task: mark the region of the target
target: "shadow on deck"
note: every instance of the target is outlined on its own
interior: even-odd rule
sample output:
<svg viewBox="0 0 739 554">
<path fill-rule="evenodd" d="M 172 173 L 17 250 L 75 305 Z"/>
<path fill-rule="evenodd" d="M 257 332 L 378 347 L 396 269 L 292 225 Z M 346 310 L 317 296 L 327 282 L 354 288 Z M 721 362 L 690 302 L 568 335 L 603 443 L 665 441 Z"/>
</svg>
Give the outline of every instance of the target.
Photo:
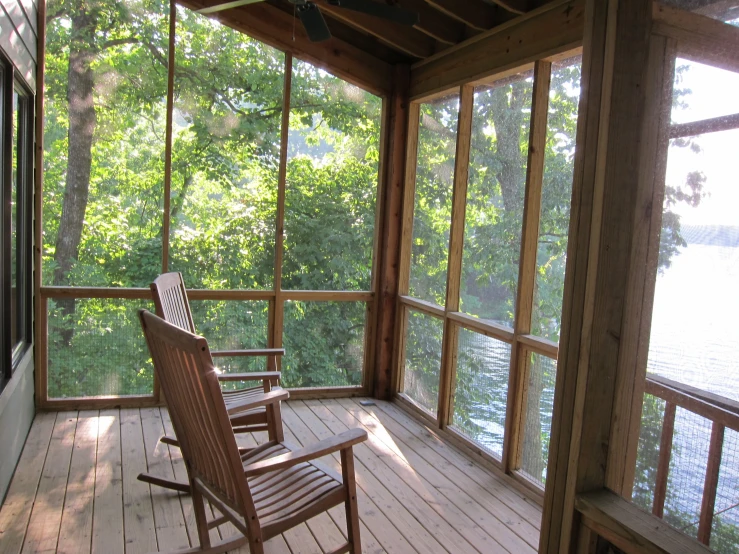
<svg viewBox="0 0 739 554">
<path fill-rule="evenodd" d="M 185 469 L 178 449 L 157 442 L 162 433 L 173 434 L 165 408 L 132 409 L 49 413 L 37 414 L 0 515 L 0 553 L 39 552 L 101 552 L 106 554 L 165 551 L 198 543 L 190 497 L 140 483 L 135 477 L 142 471 L 185 480 Z M 362 407 L 356 399 L 290 401 L 282 409 L 286 440 L 306 445 L 353 427 L 363 426 L 368 432 L 369 440 L 355 448 L 363 552 L 380 553 L 534 553 L 538 546 L 541 508 L 506 483 L 506 479 L 490 472 L 438 437 L 433 431 L 391 403 L 377 401 L 377 406 Z M 324 553 L 342 544 L 345 526 L 343 505 L 266 542 L 268 553 Z M 240 435 L 242 446 L 253 446 L 267 436 Z M 236 532 L 229 524 L 211 532 L 225 536 Z M 339 466 L 337 457 L 329 458 L 334 468 Z M 247 546 L 236 552 L 249 552 Z"/>
</svg>

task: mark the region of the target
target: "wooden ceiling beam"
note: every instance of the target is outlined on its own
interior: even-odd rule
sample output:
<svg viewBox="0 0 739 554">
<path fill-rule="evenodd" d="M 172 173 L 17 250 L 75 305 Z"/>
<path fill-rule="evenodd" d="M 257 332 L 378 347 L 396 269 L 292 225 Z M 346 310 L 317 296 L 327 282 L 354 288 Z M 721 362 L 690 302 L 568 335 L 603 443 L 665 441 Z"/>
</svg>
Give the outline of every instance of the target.
<svg viewBox="0 0 739 554">
<path fill-rule="evenodd" d="M 497 13 L 496 7 L 486 3 L 482 0 L 427 0 L 428 4 L 451 17 L 466 24 L 473 28 L 480 30 L 488 30 L 495 26 L 498 21 L 496 17 Z"/>
<path fill-rule="evenodd" d="M 454 87 L 473 82 L 577 47 L 582 43 L 584 23 L 584 0 L 558 0 L 545 6 L 439 53 L 412 66 L 410 96 L 415 100 L 427 97 Z"/>
<path fill-rule="evenodd" d="M 427 35 L 413 28 L 398 24 L 394 22 L 371 16 L 322 2 L 319 7 L 323 13 L 333 18 L 372 35 L 382 42 L 415 58 L 424 59 L 434 54 L 437 50 L 435 40 Z"/>
<path fill-rule="evenodd" d="M 492 0 L 495 4 L 509 11 L 516 14 L 524 14 L 530 9 L 528 0 Z"/>
<path fill-rule="evenodd" d="M 413 27 L 418 30 L 445 44 L 457 44 L 465 39 L 465 24 L 434 9 L 424 0 L 400 0 L 398 5 L 407 10 L 413 11 L 419 14 L 419 23 Z"/>
<path fill-rule="evenodd" d="M 319 43 L 315 43 L 310 41 L 301 25 L 295 25 L 293 16 L 268 4 L 262 2 L 217 13 L 210 16 L 228 26 L 244 33 L 267 44 L 311 63 L 374 94 L 385 96 L 392 90 L 393 66 L 353 45 L 335 37 Z M 179 5 L 195 10 L 218 4 L 222 0 L 178 0 Z"/>
</svg>

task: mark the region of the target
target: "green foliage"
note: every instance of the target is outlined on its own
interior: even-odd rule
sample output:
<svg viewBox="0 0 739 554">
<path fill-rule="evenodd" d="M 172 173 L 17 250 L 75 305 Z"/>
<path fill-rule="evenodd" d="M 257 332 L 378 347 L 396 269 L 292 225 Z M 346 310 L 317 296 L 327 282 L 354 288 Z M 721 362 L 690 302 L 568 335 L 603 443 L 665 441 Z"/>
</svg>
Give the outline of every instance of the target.
<svg viewBox="0 0 739 554">
<path fill-rule="evenodd" d="M 55 247 L 61 221 L 74 213 L 85 217 L 75 254 L 63 283 L 77 286 L 144 287 L 161 271 L 168 42 L 168 4 L 151 0 L 100 0 L 83 4 L 68 0 L 50 2 L 46 66 L 47 99 L 45 128 L 44 273 L 47 286 L 62 262 Z M 284 54 L 191 11 L 178 7 L 174 100 L 171 191 L 170 268 L 182 272 L 189 287 L 215 289 L 272 289 L 274 282 L 275 228 L 285 65 Z M 287 174 L 284 288 L 367 291 L 370 287 L 379 149 L 381 100 L 305 63 L 294 61 Z M 143 394 L 151 393 L 152 375 L 135 312 L 136 302 L 87 300 L 50 304 L 50 395 L 56 397 Z M 284 341 L 293 352 L 282 362 L 288 386 L 360 385 L 366 312 L 365 303 L 299 303 L 286 309 Z M 268 302 L 192 302 L 197 330 L 210 339 L 215 349 L 267 346 Z M 94 125 L 83 129 L 92 136 L 90 152 L 70 152 L 68 134 L 75 107 L 90 99 L 68 86 L 70 52 L 83 51 L 93 83 Z M 85 155 L 91 160 L 88 188 L 70 202 L 67 177 L 84 166 Z M 241 360 L 218 359 L 223 370 L 260 369 Z"/>
</svg>

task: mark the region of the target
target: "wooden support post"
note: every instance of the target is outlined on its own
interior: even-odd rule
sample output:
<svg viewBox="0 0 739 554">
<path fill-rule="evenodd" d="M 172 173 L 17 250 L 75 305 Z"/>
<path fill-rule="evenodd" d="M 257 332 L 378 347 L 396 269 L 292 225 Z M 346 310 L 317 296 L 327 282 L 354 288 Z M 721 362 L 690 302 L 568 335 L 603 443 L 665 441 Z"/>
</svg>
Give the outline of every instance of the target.
<svg viewBox="0 0 739 554">
<path fill-rule="evenodd" d="M 415 186 L 419 137 L 420 103 L 411 103 L 408 112 L 408 122 L 403 190 L 400 245 L 398 268 L 398 296 L 407 295 L 409 290 L 415 193 Z M 398 305 L 395 316 L 396 326 L 395 335 L 397 340 L 393 346 L 393 362 L 394 374 L 392 380 L 395 393 L 403 391 L 403 365 L 404 361 L 406 332 L 408 320 L 408 310 L 404 306 Z"/>
<path fill-rule="evenodd" d="M 663 518 L 669 471 L 673 442 L 674 428 L 676 412 L 676 404 L 667 401 L 665 408 L 665 412 L 660 442 L 659 456 L 656 479 L 652 513 L 659 518 Z"/>
<path fill-rule="evenodd" d="M 528 361 L 525 348 L 518 344 L 517 338 L 531 333 L 531 325 L 535 287 L 538 241 L 546 144 L 549 92 L 551 81 L 551 62 L 537 61 L 534 68 L 529 146 L 527 164 L 522 236 L 520 249 L 518 287 L 514 328 L 514 341 L 511 353 L 504 441 L 503 448 L 503 468 L 506 473 L 519 468 L 522 453 L 528 383 Z"/>
<path fill-rule="evenodd" d="M 582 94 L 580 105 L 563 312 L 563 329 L 560 348 L 540 553 L 570 552 L 575 547 L 579 533 L 579 520 L 575 514 L 575 495 L 623 481 L 624 463 L 614 470 L 608 466 L 624 456 L 621 438 L 630 425 L 638 372 L 625 364 L 631 337 L 641 324 L 641 312 L 630 310 L 637 291 L 644 291 L 644 276 L 636 269 L 654 236 L 644 230 L 653 210 L 651 203 L 654 180 L 644 168 L 656 166 L 657 149 L 652 128 L 661 111 L 647 97 L 663 94 L 654 77 L 656 66 L 665 61 L 655 54 L 661 46 L 651 38 L 652 4 L 641 0 L 590 0 L 586 3 Z"/>
<path fill-rule="evenodd" d="M 703 494 L 697 539 L 702 543 L 708 545 L 710 541 L 720 469 L 725 430 L 725 427 L 721 423 L 714 422 L 712 426 L 712 431 Z"/>
<path fill-rule="evenodd" d="M 288 150 L 290 108 L 292 84 L 292 66 L 293 60 L 291 54 L 285 54 L 283 101 L 282 110 L 281 128 L 280 157 L 278 175 L 278 188 L 276 218 L 274 285 L 275 298 L 270 306 L 268 338 L 270 347 L 281 348 L 283 343 L 284 307 L 281 282 L 284 250 L 284 232 L 286 177 Z M 281 360 L 278 356 L 277 363 L 277 369 L 281 369 Z"/>
<path fill-rule="evenodd" d="M 392 94 L 386 101 L 386 116 L 383 121 L 385 137 L 383 186 L 378 201 L 378 210 L 381 210 L 381 232 L 376 233 L 378 248 L 376 249 L 377 269 L 376 286 L 372 289 L 377 291 L 377 317 L 375 365 L 373 390 L 376 398 L 388 400 L 393 395 L 392 362 L 399 277 L 399 259 L 401 235 L 402 206 L 405 165 L 405 147 L 408 129 L 408 90 L 410 75 L 410 67 L 406 65 L 397 65 L 395 71 L 394 88 Z"/>
<path fill-rule="evenodd" d="M 35 167 L 33 203 L 34 210 L 33 257 L 34 274 L 33 279 L 34 311 L 35 384 L 35 399 L 36 409 L 41 408 L 47 399 L 48 357 L 48 330 L 47 326 L 48 302 L 41 298 L 43 259 L 43 178 L 44 156 L 44 119 L 45 97 L 45 49 L 46 27 L 46 2 L 40 2 L 38 6 L 38 57 L 36 83 L 35 112 L 34 163 Z"/>
<path fill-rule="evenodd" d="M 474 101 L 474 87 L 467 85 L 460 87 L 460 106 L 458 120 L 454 178 L 452 196 L 452 208 L 448 258 L 445 309 L 445 313 L 458 312 L 460 305 L 460 289 L 469 167 L 471 135 Z M 459 327 L 446 316 L 444 322 L 437 419 L 440 427 L 443 428 L 450 423 L 453 408 L 452 400 L 456 369 Z"/>
<path fill-rule="evenodd" d="M 169 256 L 171 213 L 171 189 L 173 134 L 174 87 L 176 34 L 176 24 L 177 6 L 175 0 L 170 0 L 169 13 L 169 29 L 166 104 L 165 145 L 163 196 L 162 249 L 162 273 L 169 272 Z M 155 382 L 158 389 L 158 381 L 155 374 Z"/>
</svg>

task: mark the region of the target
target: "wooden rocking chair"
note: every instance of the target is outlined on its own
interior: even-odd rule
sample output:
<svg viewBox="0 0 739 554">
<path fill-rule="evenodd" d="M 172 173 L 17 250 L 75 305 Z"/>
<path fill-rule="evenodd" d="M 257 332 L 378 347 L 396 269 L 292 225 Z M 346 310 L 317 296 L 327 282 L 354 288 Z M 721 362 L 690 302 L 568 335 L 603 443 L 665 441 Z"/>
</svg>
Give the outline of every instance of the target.
<svg viewBox="0 0 739 554">
<path fill-rule="evenodd" d="M 222 373 L 217 375 L 220 382 L 229 382 L 260 381 L 260 386 L 222 392 L 230 417 L 234 432 L 239 433 L 267 431 L 269 439 L 279 441 L 283 440 L 282 422 L 280 416 L 275 414 L 275 402 L 279 403 L 278 396 L 268 394 L 279 389 L 280 372 L 276 371 L 276 357 L 284 354 L 284 349 L 268 349 L 231 350 L 211 352 L 211 356 L 236 357 L 246 356 L 267 357 L 267 372 L 231 373 Z M 152 294 L 157 315 L 165 320 L 195 335 L 195 329 L 183 278 L 180 272 L 172 272 L 158 276 L 151 285 Z M 183 492 L 189 492 L 189 485 L 142 472 L 137 478 L 144 482 Z M 180 446 L 176 437 L 163 436 L 161 442 L 174 446 Z M 238 410 L 231 409 L 239 406 Z"/>
<path fill-rule="evenodd" d="M 155 369 L 168 402 L 172 423 L 179 439 L 188 474 L 200 546 L 182 552 L 221 553 L 248 543 L 252 554 L 264 554 L 264 541 L 341 503 L 345 503 L 348 542 L 333 552 L 359 554 L 361 549 L 352 446 L 366 440 L 368 434 L 362 429 L 351 430 L 306 448 L 298 449 L 282 441 L 272 440 L 244 454 L 239 452 L 229 415 L 239 407 L 226 408 L 206 339 L 183 330 L 144 310 L 140 310 L 139 315 Z M 209 530 L 229 521 L 244 535 L 214 544 L 210 543 Z M 315 460 L 333 452 L 340 452 L 342 472 L 341 477 Z M 222 515 L 207 521 L 205 500 Z"/>
</svg>

